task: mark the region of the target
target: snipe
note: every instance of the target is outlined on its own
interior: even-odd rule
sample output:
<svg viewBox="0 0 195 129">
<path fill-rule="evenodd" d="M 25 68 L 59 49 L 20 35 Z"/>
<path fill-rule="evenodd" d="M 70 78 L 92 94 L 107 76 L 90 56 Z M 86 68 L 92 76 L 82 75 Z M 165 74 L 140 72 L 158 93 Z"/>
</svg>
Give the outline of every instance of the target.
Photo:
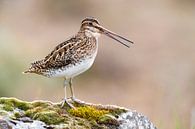
<svg viewBox="0 0 195 129">
<path fill-rule="evenodd" d="M 70 87 L 71 97 L 74 101 L 74 95 L 73 91 L 72 82 L 73 77 L 74 77 L 84 72 L 89 69 L 92 65 L 94 61 L 97 54 L 98 48 L 98 39 L 101 34 L 103 34 L 107 36 L 128 47 L 129 47 L 131 42 L 132 44 L 133 42 L 113 32 L 112 32 L 105 28 L 100 25 L 97 19 L 93 18 L 87 18 L 82 21 L 81 26 L 79 32 L 68 40 L 62 43 L 55 47 L 55 49 L 48 55 L 43 59 L 35 62 L 31 64 L 30 68 L 26 71 L 23 73 L 34 73 L 48 77 L 63 77 L 65 78 L 64 85 L 65 95 L 64 100 L 62 106 L 66 103 L 70 106 L 72 107 L 72 105 L 67 101 L 66 92 L 66 86 L 69 85 Z"/>
</svg>

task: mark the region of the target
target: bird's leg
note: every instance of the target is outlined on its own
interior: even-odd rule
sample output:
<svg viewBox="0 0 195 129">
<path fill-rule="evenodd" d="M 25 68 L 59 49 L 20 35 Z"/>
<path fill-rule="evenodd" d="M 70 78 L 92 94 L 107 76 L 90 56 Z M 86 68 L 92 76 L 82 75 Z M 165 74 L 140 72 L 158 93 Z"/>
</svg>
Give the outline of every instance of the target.
<svg viewBox="0 0 195 129">
<path fill-rule="evenodd" d="M 75 98 L 74 93 L 72 82 L 72 80 L 74 79 L 70 78 L 69 83 L 71 95 L 70 99 L 74 102 L 81 104 L 83 103 L 79 100 Z"/>
<path fill-rule="evenodd" d="M 73 108 L 75 107 L 67 101 L 67 97 L 66 88 L 70 80 L 67 80 L 65 77 L 64 84 L 64 97 L 61 107 L 64 107 L 65 103 L 70 107 Z"/>
<path fill-rule="evenodd" d="M 71 97 L 70 97 L 72 100 L 73 102 L 75 99 L 75 98 L 73 90 L 72 82 L 72 78 L 70 78 L 69 83 L 71 95 Z"/>
</svg>

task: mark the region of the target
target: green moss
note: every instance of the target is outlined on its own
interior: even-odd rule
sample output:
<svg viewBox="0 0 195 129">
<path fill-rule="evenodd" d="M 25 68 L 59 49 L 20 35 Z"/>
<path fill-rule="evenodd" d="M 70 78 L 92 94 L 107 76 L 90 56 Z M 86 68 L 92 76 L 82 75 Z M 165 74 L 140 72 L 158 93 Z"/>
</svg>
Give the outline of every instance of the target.
<svg viewBox="0 0 195 129">
<path fill-rule="evenodd" d="M 122 109 L 118 108 L 116 108 L 113 110 L 108 111 L 114 116 L 116 117 L 121 114 L 127 112 L 127 110 L 120 108 Z"/>
<path fill-rule="evenodd" d="M 33 102 L 31 103 L 23 101 L 17 100 L 19 99 L 11 98 L 0 98 L 0 105 L 2 105 L 2 107 L 1 107 L 3 111 L 13 111 L 13 117 L 17 118 L 20 117 L 21 117 L 21 113 L 17 112 L 15 112 L 14 109 L 16 108 L 20 109 L 24 112 L 22 116 L 26 116 L 31 118 L 35 120 L 39 120 L 45 122 L 47 124 L 57 124 L 64 121 L 65 119 L 65 117 L 60 116 L 59 111 L 61 110 L 56 106 L 51 104 L 51 103 L 40 101 Z"/>
<path fill-rule="evenodd" d="M 112 115 L 110 114 L 105 114 L 107 115 L 103 115 L 103 116 L 99 118 L 98 123 L 103 124 L 107 124 L 114 125 L 118 126 L 119 124 L 118 120 Z"/>
<path fill-rule="evenodd" d="M 2 108 L 3 110 L 8 111 L 13 111 L 15 109 L 10 105 L 3 105 Z"/>
<path fill-rule="evenodd" d="M 48 104 L 50 103 L 44 102 L 34 102 L 33 104 L 32 102 L 33 108 L 26 111 L 25 112 L 25 116 L 29 117 L 35 120 L 39 120 L 45 122 L 45 123 L 50 125 L 51 124 L 58 124 L 62 122 L 64 122 L 66 117 L 60 115 L 62 114 L 59 113 L 60 109 L 56 106 Z"/>
<path fill-rule="evenodd" d="M 42 121 L 46 123 L 47 124 L 57 124 L 61 123 L 66 119 L 64 117 L 60 116 L 57 112 L 53 111 L 44 111 L 36 113 L 33 117 L 33 119 Z"/>
<path fill-rule="evenodd" d="M 102 116 L 101 116 L 98 121 L 101 123 L 106 123 L 111 120 L 114 119 L 113 116 L 107 114 Z"/>
<path fill-rule="evenodd" d="M 89 120 L 93 120 L 97 121 L 100 117 L 110 112 L 106 110 L 100 110 L 90 106 L 85 106 L 83 107 L 78 107 L 75 109 L 71 109 L 68 111 L 71 115 L 82 118 Z"/>
<path fill-rule="evenodd" d="M 108 129 L 103 125 L 101 125 L 96 122 L 97 121 L 92 120 L 91 122 L 90 120 L 91 129 Z"/>
<path fill-rule="evenodd" d="M 41 111 L 43 109 L 40 107 L 35 107 L 37 108 L 33 108 L 26 111 L 25 114 L 27 117 L 33 118 L 33 117 L 36 113 Z"/>
<path fill-rule="evenodd" d="M 8 116 L 12 119 L 27 117 L 31 118 L 33 120 L 39 120 L 49 125 L 54 124 L 52 125 L 57 125 L 61 123 L 68 127 L 76 126 L 76 128 L 84 128 L 89 129 L 87 128 L 100 129 L 105 129 L 107 124 L 113 125 L 117 125 L 116 118 L 115 116 L 119 115 L 121 113 L 125 112 L 125 110 L 116 108 L 111 109 L 111 108 L 104 107 L 100 108 L 99 106 L 85 106 L 85 105 L 81 103 L 75 104 L 73 103 L 75 107 L 75 109 L 71 109 L 67 106 L 68 107 L 64 106 L 62 109 L 60 104 L 56 104 L 49 102 L 39 101 L 29 102 L 21 101 L 17 99 L 13 98 L 0 98 L 0 116 Z M 20 109 L 22 110 L 15 110 L 16 108 Z"/>
<path fill-rule="evenodd" d="M 45 108 L 49 106 L 50 106 L 50 104 L 46 102 L 40 101 L 36 101 L 32 103 L 32 106 L 35 107 L 40 107 Z"/>
<path fill-rule="evenodd" d="M 2 104 L 6 107 L 8 108 L 8 106 L 10 110 L 12 106 L 12 108 L 18 108 L 22 110 L 26 110 L 33 107 L 32 106 L 30 103 L 18 100 L 19 99 L 11 98 L 0 98 L 0 104 Z"/>
<path fill-rule="evenodd" d="M 17 118 L 21 117 L 21 114 L 19 112 L 15 112 L 14 115 L 15 118 Z"/>
<path fill-rule="evenodd" d="M 0 116 L 4 116 L 8 116 L 8 112 L 3 110 L 0 110 Z M 1 118 L 2 117 L 0 117 L 0 118 Z"/>
</svg>

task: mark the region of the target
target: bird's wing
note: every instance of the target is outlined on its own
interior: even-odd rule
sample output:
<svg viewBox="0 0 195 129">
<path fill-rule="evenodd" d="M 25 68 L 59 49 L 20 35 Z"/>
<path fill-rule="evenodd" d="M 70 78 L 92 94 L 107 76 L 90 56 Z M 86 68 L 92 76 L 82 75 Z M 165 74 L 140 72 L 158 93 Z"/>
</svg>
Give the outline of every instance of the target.
<svg viewBox="0 0 195 129">
<path fill-rule="evenodd" d="M 31 64 L 30 68 L 26 71 L 23 73 L 41 73 L 46 70 L 50 69 L 61 68 L 62 66 L 66 66 L 70 64 L 74 64 L 77 61 L 75 57 L 76 49 L 80 48 L 79 47 L 78 43 L 79 45 L 81 42 L 85 42 L 84 40 L 79 38 L 75 36 L 68 40 L 56 46 L 53 51 L 49 54 L 42 60 L 36 61 L 32 63 Z"/>
<path fill-rule="evenodd" d="M 82 42 L 82 40 L 75 37 L 73 37 L 68 40 L 62 43 L 55 47 L 55 49 L 47 56 L 46 56 L 44 60 L 44 64 L 46 69 L 49 68 L 57 68 L 68 65 L 69 64 L 74 64 L 76 60 L 76 59 L 73 58 L 75 54 L 75 49 L 77 49 L 77 44 L 80 42 Z"/>
</svg>

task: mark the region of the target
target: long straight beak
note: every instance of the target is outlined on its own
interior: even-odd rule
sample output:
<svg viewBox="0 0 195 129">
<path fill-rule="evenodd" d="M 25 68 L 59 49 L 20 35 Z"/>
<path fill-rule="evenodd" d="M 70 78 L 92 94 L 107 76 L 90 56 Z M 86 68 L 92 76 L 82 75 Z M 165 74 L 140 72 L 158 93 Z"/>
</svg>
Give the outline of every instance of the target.
<svg viewBox="0 0 195 129">
<path fill-rule="evenodd" d="M 131 43 L 132 45 L 133 43 L 133 41 L 131 41 L 113 32 L 99 25 L 97 27 L 100 31 L 103 35 L 104 34 L 109 37 L 120 43 L 129 48 Z"/>
</svg>

